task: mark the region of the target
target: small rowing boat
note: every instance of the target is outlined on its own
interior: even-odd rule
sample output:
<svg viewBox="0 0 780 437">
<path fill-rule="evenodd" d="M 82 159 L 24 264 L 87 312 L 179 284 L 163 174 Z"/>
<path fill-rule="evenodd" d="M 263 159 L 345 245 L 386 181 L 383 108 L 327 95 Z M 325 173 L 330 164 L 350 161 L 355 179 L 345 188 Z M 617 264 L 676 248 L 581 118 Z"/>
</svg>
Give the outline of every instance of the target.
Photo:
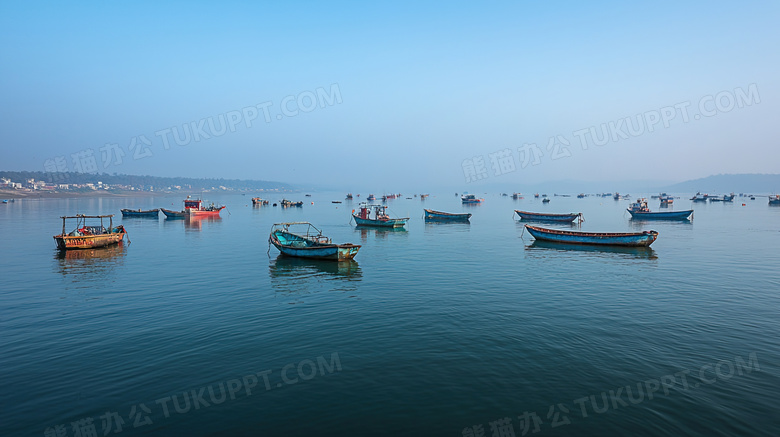
<svg viewBox="0 0 780 437">
<path fill-rule="evenodd" d="M 288 222 L 273 224 L 269 238 L 269 243 L 274 245 L 283 255 L 295 257 L 338 261 L 351 260 L 356 256 L 361 246 L 353 244 L 334 244 L 329 238 L 322 235 L 322 231 L 308 222 Z M 291 225 L 298 228 L 307 227 L 295 232 L 290 230 Z"/>
<path fill-rule="evenodd" d="M 651 245 L 657 238 L 658 232 L 652 230 L 635 233 L 611 233 L 589 232 L 580 232 L 561 230 L 548 229 L 529 225 L 524 226 L 535 239 L 562 243 L 577 244 L 586 244 L 616 246 L 637 247 L 646 247 Z"/>
<path fill-rule="evenodd" d="M 138 209 L 138 210 L 125 209 L 121 209 L 123 217 L 144 217 L 157 218 L 158 216 L 159 209 L 145 210 Z"/>
<path fill-rule="evenodd" d="M 185 211 L 178 211 L 168 210 L 160 207 L 160 211 L 162 211 L 166 218 L 169 219 L 186 218 L 189 214 Z"/>
<path fill-rule="evenodd" d="M 468 221 L 473 214 L 467 213 L 450 213 L 432 210 L 428 209 L 424 209 L 425 213 L 425 221 Z"/>
<path fill-rule="evenodd" d="M 580 213 L 557 214 L 547 213 L 539 213 L 515 210 L 515 212 L 522 220 L 533 221 L 555 222 L 570 223 L 578 218 L 582 219 L 582 214 Z"/>
</svg>

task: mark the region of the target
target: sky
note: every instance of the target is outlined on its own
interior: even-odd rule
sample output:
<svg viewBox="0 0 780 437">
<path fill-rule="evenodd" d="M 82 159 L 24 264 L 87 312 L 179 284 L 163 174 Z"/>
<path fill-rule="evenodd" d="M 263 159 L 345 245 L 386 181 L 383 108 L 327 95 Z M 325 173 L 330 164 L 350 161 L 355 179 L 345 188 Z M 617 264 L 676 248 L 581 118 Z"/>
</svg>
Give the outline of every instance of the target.
<svg viewBox="0 0 780 437">
<path fill-rule="evenodd" d="M 106 2 L 48 3 L 32 1 L 0 3 L 0 170 L 78 171 L 165 176 L 258 179 L 334 188 L 370 184 L 387 190 L 438 187 L 518 186 L 547 181 L 653 180 L 675 182 L 721 173 L 779 173 L 780 154 L 775 129 L 780 115 L 779 2 L 490 2 L 181 2 Z"/>
</svg>

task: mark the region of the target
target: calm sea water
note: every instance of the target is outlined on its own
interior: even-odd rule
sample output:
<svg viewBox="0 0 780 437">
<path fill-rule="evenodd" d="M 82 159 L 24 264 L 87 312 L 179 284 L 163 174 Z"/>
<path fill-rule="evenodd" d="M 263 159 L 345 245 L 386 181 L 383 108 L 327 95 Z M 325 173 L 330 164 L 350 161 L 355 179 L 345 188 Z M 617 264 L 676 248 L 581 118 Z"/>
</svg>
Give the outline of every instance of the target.
<svg viewBox="0 0 780 437">
<path fill-rule="evenodd" d="M 754 201 L 738 198 L 734 204 L 696 204 L 693 223 L 632 222 L 625 211 L 628 202 L 594 197 L 584 199 L 553 197 L 551 204 L 484 193 L 485 204 L 465 208 L 453 193 L 389 201 L 391 213 L 412 218 L 404 231 L 359 230 L 348 222 L 355 203 L 332 204 L 342 193 L 287 196 L 307 203 L 303 208 L 252 207 L 249 195 L 210 195 L 206 198 L 229 206 L 220 219 L 195 222 L 121 218 L 119 208 L 180 208 L 182 197 L 23 200 L 0 206 L 2 285 L 0 316 L 1 427 L 3 435 L 419 435 L 424 436 L 517 435 L 780 435 L 780 208 L 768 207 L 765 197 Z M 622 231 L 654 229 L 661 234 L 651 249 L 593 249 L 534 243 L 513 214 L 513 209 L 585 213 L 581 230 Z M 324 263 L 281 258 L 266 241 L 273 222 L 310 220 L 336 241 L 364 245 L 353 263 Z M 52 236 L 62 229 L 58 215 L 120 214 L 116 221 L 127 227 L 131 243 L 105 250 L 57 254 Z M 424 224 L 422 208 L 474 213 L 470 224 Z M 679 198 L 676 209 L 688 208 L 691 202 Z"/>
</svg>

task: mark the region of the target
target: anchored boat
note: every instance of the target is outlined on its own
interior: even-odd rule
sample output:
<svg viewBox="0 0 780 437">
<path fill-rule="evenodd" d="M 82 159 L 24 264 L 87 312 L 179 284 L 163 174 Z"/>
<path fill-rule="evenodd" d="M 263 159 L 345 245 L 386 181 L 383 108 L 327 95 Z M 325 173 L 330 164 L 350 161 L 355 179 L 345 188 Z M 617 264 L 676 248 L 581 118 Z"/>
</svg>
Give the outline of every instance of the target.
<svg viewBox="0 0 780 437">
<path fill-rule="evenodd" d="M 352 216 L 358 226 L 365 226 L 388 227 L 394 228 L 397 227 L 403 227 L 410 218 L 390 218 L 386 212 L 387 206 L 361 203 L 359 211 L 356 215 L 353 210 Z M 371 214 L 372 209 L 374 213 L 372 219 Z"/>
<path fill-rule="evenodd" d="M 557 214 L 547 213 L 538 213 L 516 210 L 515 212 L 522 220 L 535 221 L 555 222 L 570 223 L 577 219 L 582 220 L 582 213 Z"/>
<path fill-rule="evenodd" d="M 475 195 L 471 194 L 465 194 L 461 196 L 461 199 L 463 204 L 475 204 L 480 203 L 484 201 L 485 200 L 481 198 L 477 198 Z"/>
<path fill-rule="evenodd" d="M 201 199 L 192 199 L 191 200 L 189 196 L 184 202 L 184 210 L 191 216 L 219 216 L 221 210 L 225 208 L 225 206 L 217 206 L 213 203 L 206 207 Z"/>
<path fill-rule="evenodd" d="M 166 217 L 166 218 L 170 219 L 179 218 L 186 218 L 189 214 L 185 211 L 175 211 L 169 210 L 162 208 L 160 208 L 160 209 Z"/>
<path fill-rule="evenodd" d="M 157 218 L 158 216 L 159 209 L 145 210 L 145 211 L 140 209 L 136 210 L 126 209 L 121 209 L 123 217 L 144 217 Z"/>
<path fill-rule="evenodd" d="M 709 199 L 710 202 L 733 202 L 735 195 L 736 194 L 732 193 L 728 195 L 718 196 L 710 196 Z"/>
<path fill-rule="evenodd" d="M 282 199 L 279 204 L 283 207 L 302 207 L 303 205 L 303 201 L 294 202 L 286 199 Z"/>
<path fill-rule="evenodd" d="M 692 214 L 694 210 L 670 211 L 653 212 L 648 208 L 646 199 L 640 197 L 636 202 L 632 203 L 627 210 L 631 215 L 633 219 L 665 220 L 684 220 L 689 218 Z"/>
<path fill-rule="evenodd" d="M 636 247 L 646 247 L 651 245 L 657 238 L 658 232 L 652 230 L 636 233 L 615 233 L 581 232 L 549 229 L 529 225 L 525 225 L 525 229 L 527 229 L 535 239 L 540 240 L 574 244 L 585 244 Z"/>
<path fill-rule="evenodd" d="M 114 244 L 121 242 L 126 234 L 125 228 L 121 225 L 113 227 L 112 219 L 113 215 L 88 216 L 84 215 L 78 215 L 74 216 L 62 216 L 63 224 L 62 233 L 53 237 L 59 250 L 83 249 L 88 249 L 102 247 Z M 66 234 L 66 219 L 76 219 L 76 229 L 71 232 Z M 86 219 L 100 219 L 100 225 L 86 225 Z M 105 229 L 103 221 L 104 217 L 109 219 L 109 228 Z"/>
<path fill-rule="evenodd" d="M 266 206 L 270 203 L 269 202 L 268 200 L 265 200 L 259 197 L 253 197 L 252 200 L 253 206 Z"/>
<path fill-rule="evenodd" d="M 288 222 L 273 224 L 269 238 L 269 243 L 274 245 L 283 255 L 295 257 L 338 261 L 351 260 L 356 256 L 361 246 L 353 244 L 335 244 L 328 238 L 322 235 L 322 231 L 308 222 Z M 291 225 L 302 229 L 294 231 L 290 230 Z"/>
<path fill-rule="evenodd" d="M 424 209 L 425 213 L 425 221 L 468 221 L 473 214 L 467 213 L 450 213 L 432 210 L 428 209 Z"/>
</svg>

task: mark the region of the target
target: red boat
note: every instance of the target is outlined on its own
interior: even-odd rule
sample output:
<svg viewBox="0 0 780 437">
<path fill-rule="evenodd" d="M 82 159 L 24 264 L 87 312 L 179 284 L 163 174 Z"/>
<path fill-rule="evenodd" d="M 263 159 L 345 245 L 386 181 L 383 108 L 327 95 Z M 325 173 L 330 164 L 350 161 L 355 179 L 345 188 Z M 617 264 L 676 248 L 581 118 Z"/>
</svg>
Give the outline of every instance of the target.
<svg viewBox="0 0 780 437">
<path fill-rule="evenodd" d="M 212 203 L 208 206 L 204 206 L 202 199 L 192 199 L 191 200 L 189 196 L 184 202 L 184 211 L 191 216 L 219 216 L 221 210 L 225 208 L 225 206 L 217 206 Z"/>
</svg>

